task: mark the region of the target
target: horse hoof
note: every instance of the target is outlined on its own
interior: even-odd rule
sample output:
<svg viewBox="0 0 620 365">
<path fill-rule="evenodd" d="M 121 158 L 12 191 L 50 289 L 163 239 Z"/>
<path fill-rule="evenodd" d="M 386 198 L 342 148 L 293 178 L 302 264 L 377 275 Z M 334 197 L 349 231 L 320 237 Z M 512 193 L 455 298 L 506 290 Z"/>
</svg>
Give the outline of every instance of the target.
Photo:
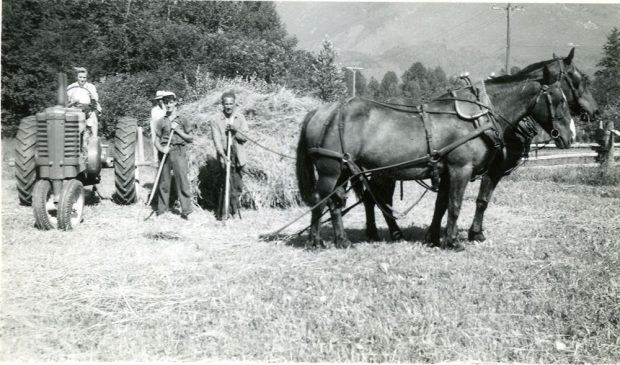
<svg viewBox="0 0 620 365">
<path fill-rule="evenodd" d="M 468 240 L 471 241 L 475 241 L 482 242 L 486 240 L 486 238 L 482 231 L 478 232 L 477 232 L 470 230 L 468 233 Z"/>
<path fill-rule="evenodd" d="M 377 232 L 378 231 L 373 231 L 375 232 L 367 232 L 366 237 L 367 235 L 368 240 L 372 242 L 380 241 L 380 238 Z"/>
<path fill-rule="evenodd" d="M 350 240 L 346 239 L 339 243 L 338 242 L 337 248 L 342 248 L 347 249 L 352 247 L 352 244 Z"/>
<path fill-rule="evenodd" d="M 441 247 L 445 249 L 446 248 L 453 250 L 456 252 L 461 252 L 465 250 L 465 247 L 461 242 L 455 241 L 451 242 L 447 242 Z"/>
<path fill-rule="evenodd" d="M 391 240 L 394 241 L 402 241 L 404 240 L 404 236 L 402 232 L 401 231 L 397 231 L 391 234 Z"/>
<path fill-rule="evenodd" d="M 439 236 L 430 232 L 430 230 L 426 232 L 425 237 L 425 241 L 428 245 L 432 247 L 436 247 L 440 245 L 440 240 Z"/>
<path fill-rule="evenodd" d="M 326 248 L 325 244 L 324 244 L 323 240 L 313 240 L 306 242 L 306 243 L 304 248 L 307 250 L 315 250 L 319 248 Z"/>
</svg>

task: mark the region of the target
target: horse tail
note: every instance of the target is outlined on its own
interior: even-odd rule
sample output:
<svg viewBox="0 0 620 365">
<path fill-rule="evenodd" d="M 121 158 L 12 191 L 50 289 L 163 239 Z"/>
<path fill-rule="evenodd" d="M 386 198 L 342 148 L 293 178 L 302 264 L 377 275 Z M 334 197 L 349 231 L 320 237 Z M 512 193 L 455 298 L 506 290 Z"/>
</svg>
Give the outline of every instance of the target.
<svg viewBox="0 0 620 365">
<path fill-rule="evenodd" d="M 313 195 L 317 181 L 315 175 L 314 166 L 312 161 L 308 152 L 308 144 L 306 140 L 306 132 L 308 125 L 312 118 L 316 113 L 318 109 L 314 109 L 307 114 L 303 120 L 299 139 L 297 148 L 296 159 L 296 173 L 299 190 L 302 201 L 309 205 L 313 204 L 315 199 L 314 199 Z"/>
</svg>

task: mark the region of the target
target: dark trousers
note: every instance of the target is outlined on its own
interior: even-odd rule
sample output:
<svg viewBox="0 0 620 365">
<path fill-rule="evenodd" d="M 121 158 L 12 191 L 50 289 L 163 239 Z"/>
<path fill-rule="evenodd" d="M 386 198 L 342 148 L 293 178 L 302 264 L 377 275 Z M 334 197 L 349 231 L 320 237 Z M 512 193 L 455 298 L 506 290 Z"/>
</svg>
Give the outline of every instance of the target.
<svg viewBox="0 0 620 365">
<path fill-rule="evenodd" d="M 171 171 L 174 171 L 174 178 L 178 193 L 178 198 L 181 204 L 182 214 L 188 214 L 192 212 L 191 190 L 188 175 L 188 163 L 186 153 L 186 146 L 170 146 L 170 150 L 167 156 L 163 166 L 158 188 L 158 196 L 157 211 L 160 215 L 168 210 L 172 181 L 172 176 Z M 161 161 L 163 154 L 159 152 L 159 160 Z"/>
<path fill-rule="evenodd" d="M 230 181 L 229 213 L 231 216 L 237 213 L 240 207 L 240 199 L 243 189 L 243 184 L 241 172 L 242 167 L 231 166 Z M 220 174 L 221 178 L 218 215 L 219 218 L 223 218 L 224 210 L 225 187 L 226 173 L 225 166 L 221 166 Z"/>
</svg>

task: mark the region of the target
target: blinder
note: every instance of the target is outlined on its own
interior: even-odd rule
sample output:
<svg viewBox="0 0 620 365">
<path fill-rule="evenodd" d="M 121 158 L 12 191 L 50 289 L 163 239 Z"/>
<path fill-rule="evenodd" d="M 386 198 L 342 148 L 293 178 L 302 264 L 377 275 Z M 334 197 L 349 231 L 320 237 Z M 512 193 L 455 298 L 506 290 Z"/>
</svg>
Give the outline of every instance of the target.
<svg viewBox="0 0 620 365">
<path fill-rule="evenodd" d="M 567 101 L 566 97 L 560 86 L 560 82 L 559 80 L 551 85 L 542 85 L 535 99 L 535 101 L 530 109 L 530 116 L 533 110 L 539 102 L 541 96 L 544 95 L 549 113 L 552 127 L 550 135 L 553 139 L 557 139 L 560 137 L 560 133 L 556 126 L 556 122 L 563 118 L 557 116 L 555 108 L 553 106 L 553 101 L 551 97 L 550 90 L 553 88 L 558 88 L 562 94 L 562 103 L 568 102 Z"/>
<path fill-rule="evenodd" d="M 589 124 L 590 120 L 590 115 L 587 111 L 588 109 L 583 105 L 586 103 L 582 97 L 582 93 L 580 93 L 579 89 L 574 85 L 573 81 L 569 75 L 565 68 L 564 63 L 562 58 L 556 58 L 560 71 L 558 80 L 560 83 L 564 80 L 568 86 L 571 92 L 572 96 L 582 110 L 579 111 L 581 119 L 587 121 Z"/>
</svg>

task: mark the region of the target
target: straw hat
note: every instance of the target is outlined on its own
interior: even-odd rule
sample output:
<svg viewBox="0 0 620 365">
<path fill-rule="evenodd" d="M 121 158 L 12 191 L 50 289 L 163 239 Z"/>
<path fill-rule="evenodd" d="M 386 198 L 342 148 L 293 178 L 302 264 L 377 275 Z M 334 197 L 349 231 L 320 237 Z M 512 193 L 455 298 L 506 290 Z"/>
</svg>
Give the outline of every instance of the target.
<svg viewBox="0 0 620 365">
<path fill-rule="evenodd" d="M 168 91 L 163 91 L 159 90 L 158 92 L 157 90 L 155 97 L 154 96 L 153 100 L 160 100 L 166 97 L 172 96 L 175 100 L 176 99 L 176 95 L 174 92 Z"/>
</svg>

